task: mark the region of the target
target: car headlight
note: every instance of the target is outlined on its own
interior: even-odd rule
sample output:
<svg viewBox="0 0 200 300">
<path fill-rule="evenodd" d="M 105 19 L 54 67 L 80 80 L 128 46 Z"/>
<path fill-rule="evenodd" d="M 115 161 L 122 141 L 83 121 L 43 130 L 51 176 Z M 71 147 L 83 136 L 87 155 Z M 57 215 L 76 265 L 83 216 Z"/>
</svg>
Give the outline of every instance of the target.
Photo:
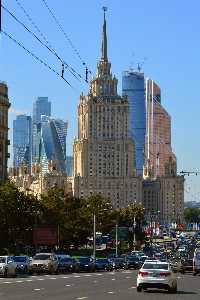
<svg viewBox="0 0 200 300">
<path fill-rule="evenodd" d="M 50 263 L 45 263 L 44 266 L 49 267 L 50 265 Z"/>
<path fill-rule="evenodd" d="M 4 266 L 0 266 L 0 269 L 4 269 Z"/>
</svg>

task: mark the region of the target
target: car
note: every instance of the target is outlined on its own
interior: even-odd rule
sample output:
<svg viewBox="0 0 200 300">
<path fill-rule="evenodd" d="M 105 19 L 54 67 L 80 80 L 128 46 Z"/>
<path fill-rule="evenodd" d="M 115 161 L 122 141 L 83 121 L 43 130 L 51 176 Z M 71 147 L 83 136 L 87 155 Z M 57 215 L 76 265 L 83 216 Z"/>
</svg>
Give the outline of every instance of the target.
<svg viewBox="0 0 200 300">
<path fill-rule="evenodd" d="M 116 242 L 114 241 L 108 241 L 106 245 L 107 247 L 114 248 L 116 247 Z"/>
<path fill-rule="evenodd" d="M 115 270 L 120 269 L 128 270 L 128 262 L 124 259 L 126 258 L 120 257 L 116 258 L 111 258 L 111 259 L 113 266 L 113 267 Z"/>
<path fill-rule="evenodd" d="M 95 262 L 95 268 L 97 271 L 102 270 L 112 271 L 113 269 L 113 264 L 110 259 L 106 258 L 98 258 Z"/>
<path fill-rule="evenodd" d="M 56 258 L 57 256 L 58 262 L 61 258 L 65 258 L 70 257 L 70 255 L 64 254 L 56 254 Z"/>
<path fill-rule="evenodd" d="M 61 273 L 68 272 L 74 273 L 75 272 L 79 273 L 80 271 L 80 262 L 75 258 L 67 256 L 68 257 L 64 257 L 58 258 L 58 262 L 59 270 Z"/>
<path fill-rule="evenodd" d="M 173 292 L 177 292 L 177 277 L 172 270 L 169 263 L 165 262 L 156 261 L 152 261 L 150 262 L 145 262 L 140 270 L 139 270 L 137 278 L 137 292 L 141 292 L 142 290 L 146 291 L 149 287 L 150 288 L 164 289 L 171 293 Z"/>
<path fill-rule="evenodd" d="M 80 264 L 80 271 L 85 271 L 89 273 L 90 272 L 95 272 L 95 267 L 94 260 L 90 257 L 82 257 L 78 258 L 78 260 Z"/>
<path fill-rule="evenodd" d="M 18 268 L 18 272 L 27 273 L 28 271 L 28 267 L 30 263 L 30 258 L 27 256 L 11 256 L 10 258 L 15 262 L 16 262 Z"/>
<path fill-rule="evenodd" d="M 128 269 L 132 269 L 131 268 L 135 269 L 139 269 L 139 257 L 135 256 L 129 256 L 127 260 L 128 265 Z"/>
<path fill-rule="evenodd" d="M 200 273 L 200 249 L 198 248 L 196 248 L 194 252 L 193 263 L 193 276 L 195 276 Z"/>
<path fill-rule="evenodd" d="M 6 278 L 9 274 L 10 275 L 13 277 L 17 277 L 18 269 L 17 264 L 8 256 L 0 256 L 0 275 L 1 275 Z"/>
<path fill-rule="evenodd" d="M 192 273 L 193 269 L 193 259 L 183 258 L 182 260 L 181 258 L 181 263 L 179 271 L 181 274 L 185 274 L 186 271 L 191 271 Z"/>
<path fill-rule="evenodd" d="M 139 260 L 138 265 L 139 263 L 139 268 L 141 268 L 144 263 L 147 258 L 148 260 L 148 256 L 144 256 L 144 255 L 140 257 Z"/>
<path fill-rule="evenodd" d="M 34 273 L 38 274 L 43 273 L 48 273 L 50 276 L 53 272 L 54 273 L 58 276 L 59 272 L 58 260 L 55 253 L 37 253 L 33 258 L 28 267 L 29 276 L 30 275 L 32 275 Z"/>
</svg>

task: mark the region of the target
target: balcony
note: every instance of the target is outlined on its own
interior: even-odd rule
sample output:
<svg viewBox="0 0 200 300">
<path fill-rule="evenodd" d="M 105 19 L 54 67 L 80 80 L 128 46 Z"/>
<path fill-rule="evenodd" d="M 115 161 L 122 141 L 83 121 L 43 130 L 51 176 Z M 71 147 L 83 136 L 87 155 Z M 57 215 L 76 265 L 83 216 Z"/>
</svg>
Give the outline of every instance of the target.
<svg viewBox="0 0 200 300">
<path fill-rule="evenodd" d="M 10 140 L 5 140 L 5 145 L 10 145 Z"/>
<path fill-rule="evenodd" d="M 10 158 L 10 153 L 6 153 L 5 156 L 5 158 Z"/>
</svg>

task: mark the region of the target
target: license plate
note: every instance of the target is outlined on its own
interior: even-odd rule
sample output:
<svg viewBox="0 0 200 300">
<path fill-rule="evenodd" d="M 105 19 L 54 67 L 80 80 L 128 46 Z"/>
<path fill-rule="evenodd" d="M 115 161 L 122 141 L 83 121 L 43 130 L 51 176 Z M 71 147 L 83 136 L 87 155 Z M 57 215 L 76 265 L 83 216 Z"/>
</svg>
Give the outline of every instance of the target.
<svg viewBox="0 0 200 300">
<path fill-rule="evenodd" d="M 60 269 L 65 269 L 65 267 L 60 267 Z"/>
</svg>

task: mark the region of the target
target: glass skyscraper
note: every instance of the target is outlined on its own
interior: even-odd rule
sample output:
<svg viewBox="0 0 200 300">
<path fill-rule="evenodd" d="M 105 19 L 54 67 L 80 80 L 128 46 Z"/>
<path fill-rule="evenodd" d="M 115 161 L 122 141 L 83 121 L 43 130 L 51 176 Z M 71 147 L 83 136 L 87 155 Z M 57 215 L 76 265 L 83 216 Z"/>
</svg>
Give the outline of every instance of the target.
<svg viewBox="0 0 200 300">
<path fill-rule="evenodd" d="M 52 159 L 52 155 L 54 155 L 55 159 L 57 160 L 59 165 L 58 168 L 59 172 L 66 173 L 66 140 L 67 134 L 68 122 L 60 119 L 54 119 L 48 116 L 44 115 L 42 116 L 41 117 L 41 140 L 37 142 L 39 142 L 38 153 L 36 152 L 37 155 L 42 163 L 42 169 L 44 172 L 47 171 L 47 164 L 48 160 Z"/>
<path fill-rule="evenodd" d="M 130 71 L 124 71 L 122 74 L 122 93 L 128 95 L 128 100 L 130 104 L 130 130 L 132 137 L 134 141 L 134 166 L 137 170 L 137 175 L 143 175 L 143 167 L 145 163 L 145 157 L 144 152 L 145 146 L 146 124 L 146 120 L 145 97 L 145 87 L 144 74 L 139 72 L 134 72 Z"/>
<path fill-rule="evenodd" d="M 34 104 L 33 102 L 33 138 L 32 157 L 32 161 L 35 162 L 35 157 L 38 155 L 36 155 L 39 151 L 38 146 L 39 148 L 41 137 L 41 116 L 44 115 L 51 117 L 51 102 L 48 102 L 48 97 L 37 97 L 35 100 Z M 39 162 L 41 162 L 40 159 Z"/>
<path fill-rule="evenodd" d="M 19 115 L 16 120 L 13 121 L 13 159 L 15 163 L 15 165 L 19 167 L 23 162 L 24 159 L 26 159 L 26 163 L 30 165 L 31 165 L 32 149 L 32 118 L 29 116 L 23 115 Z"/>
</svg>

